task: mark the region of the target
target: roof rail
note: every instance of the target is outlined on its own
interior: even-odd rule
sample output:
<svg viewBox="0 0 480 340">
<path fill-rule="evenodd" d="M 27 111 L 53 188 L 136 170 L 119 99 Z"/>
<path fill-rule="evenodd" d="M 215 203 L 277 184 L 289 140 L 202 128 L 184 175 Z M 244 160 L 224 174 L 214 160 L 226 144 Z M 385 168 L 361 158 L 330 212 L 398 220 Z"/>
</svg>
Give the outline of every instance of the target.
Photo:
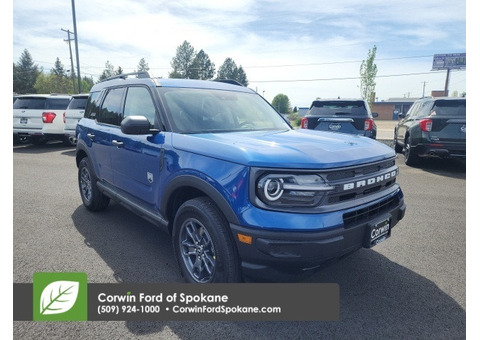
<svg viewBox="0 0 480 340">
<path fill-rule="evenodd" d="M 138 72 L 126 73 L 113 76 L 107 78 L 101 81 L 107 81 L 115 79 L 125 79 L 129 76 L 135 76 L 138 78 L 151 78 L 151 77 L 148 71 L 140 71 Z"/>
<path fill-rule="evenodd" d="M 240 86 L 242 86 L 243 88 L 244 85 L 237 81 L 232 79 L 214 79 L 214 81 L 226 83 L 235 85 Z"/>
</svg>

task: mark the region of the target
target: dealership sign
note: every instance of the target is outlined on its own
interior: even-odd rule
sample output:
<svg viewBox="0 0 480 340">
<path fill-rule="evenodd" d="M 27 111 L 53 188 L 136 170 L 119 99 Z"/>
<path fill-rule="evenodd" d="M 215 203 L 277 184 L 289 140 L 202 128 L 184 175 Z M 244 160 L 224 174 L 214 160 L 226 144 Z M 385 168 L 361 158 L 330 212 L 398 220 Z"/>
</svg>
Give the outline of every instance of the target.
<svg viewBox="0 0 480 340">
<path fill-rule="evenodd" d="M 466 53 L 453 53 L 451 54 L 435 54 L 433 59 L 433 63 L 432 70 L 438 70 L 461 69 L 466 69 Z"/>
</svg>

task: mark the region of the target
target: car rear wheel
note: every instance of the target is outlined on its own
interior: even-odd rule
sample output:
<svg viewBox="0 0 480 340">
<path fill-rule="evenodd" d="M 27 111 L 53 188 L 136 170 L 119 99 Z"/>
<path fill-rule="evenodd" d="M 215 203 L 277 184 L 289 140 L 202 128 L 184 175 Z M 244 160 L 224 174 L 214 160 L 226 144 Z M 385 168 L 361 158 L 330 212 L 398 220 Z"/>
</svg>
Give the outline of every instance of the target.
<svg viewBox="0 0 480 340">
<path fill-rule="evenodd" d="M 413 147 L 412 149 L 410 136 L 408 136 L 405 143 L 405 150 L 404 154 L 405 158 L 405 163 L 410 166 L 413 166 L 418 164 L 419 162 L 419 158 L 414 148 Z"/>
<path fill-rule="evenodd" d="M 110 199 L 106 196 L 100 192 L 96 184 L 97 179 L 90 161 L 88 157 L 84 157 L 79 163 L 78 172 L 78 181 L 80 193 L 84 205 L 88 210 L 95 211 L 100 211 L 106 209 L 109 203 Z"/>
<path fill-rule="evenodd" d="M 178 210 L 174 220 L 173 233 L 173 242 L 175 254 L 180 267 L 181 273 L 187 282 L 194 283 L 222 283 L 239 282 L 240 278 L 239 260 L 235 244 L 228 228 L 228 223 L 213 201 L 206 197 L 198 197 L 185 202 Z"/>
<path fill-rule="evenodd" d="M 75 136 L 65 136 L 63 142 L 65 145 L 70 146 L 76 146 L 77 142 L 77 140 Z"/>
<path fill-rule="evenodd" d="M 394 149 L 396 153 L 401 153 L 403 152 L 403 148 L 402 146 L 398 144 L 398 140 L 397 139 L 396 133 L 395 132 L 394 141 Z"/>
</svg>

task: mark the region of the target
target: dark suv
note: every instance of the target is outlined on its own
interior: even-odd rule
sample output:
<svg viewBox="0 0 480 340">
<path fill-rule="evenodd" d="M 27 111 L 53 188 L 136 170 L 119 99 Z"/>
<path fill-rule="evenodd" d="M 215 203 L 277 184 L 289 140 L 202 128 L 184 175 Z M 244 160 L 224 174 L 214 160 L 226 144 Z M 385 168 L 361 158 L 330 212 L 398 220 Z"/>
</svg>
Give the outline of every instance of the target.
<svg viewBox="0 0 480 340">
<path fill-rule="evenodd" d="M 406 212 L 403 194 L 396 180 L 398 173 L 393 149 L 369 139 L 345 135 L 292 129 L 268 102 L 251 89 L 222 82 L 178 79 L 157 79 L 140 72 L 135 79 L 122 75 L 95 85 L 91 90 L 84 118 L 78 122 L 76 160 L 80 193 L 85 207 L 93 212 L 105 209 L 112 198 L 170 233 L 181 272 L 187 281 L 199 283 L 240 281 L 243 275 L 269 281 L 288 280 L 318 268 L 327 260 L 341 257 L 363 247 L 369 248 L 389 237 L 393 228 Z"/>
<path fill-rule="evenodd" d="M 401 114 L 401 119 L 397 124 L 394 131 L 395 152 L 400 153 L 404 151 L 406 165 L 417 165 L 421 157 L 457 158 L 466 159 L 466 98 L 450 98 L 424 98 L 415 102 L 404 117 Z"/>
<path fill-rule="evenodd" d="M 372 114 L 368 104 L 364 99 L 329 99 L 321 100 L 317 99 L 312 103 L 310 108 L 306 115 L 301 122 L 301 128 L 334 132 L 338 132 L 365 136 L 375 139 L 377 132 L 377 128 L 373 118 L 378 116 L 376 113 Z"/>
</svg>

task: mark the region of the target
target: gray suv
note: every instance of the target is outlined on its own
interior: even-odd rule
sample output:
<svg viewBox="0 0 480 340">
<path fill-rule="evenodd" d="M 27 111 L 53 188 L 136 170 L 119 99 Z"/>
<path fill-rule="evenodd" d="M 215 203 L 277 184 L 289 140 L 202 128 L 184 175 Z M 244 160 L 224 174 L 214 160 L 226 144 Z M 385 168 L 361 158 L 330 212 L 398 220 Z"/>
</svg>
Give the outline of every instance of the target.
<svg viewBox="0 0 480 340">
<path fill-rule="evenodd" d="M 417 165 L 421 158 L 431 157 L 442 158 L 455 158 L 466 159 L 466 98 L 450 98 L 424 98 L 415 102 L 405 116 L 400 115 L 401 120 L 397 124 L 394 131 L 395 152 L 399 153 L 404 152 L 406 165 Z"/>
</svg>

